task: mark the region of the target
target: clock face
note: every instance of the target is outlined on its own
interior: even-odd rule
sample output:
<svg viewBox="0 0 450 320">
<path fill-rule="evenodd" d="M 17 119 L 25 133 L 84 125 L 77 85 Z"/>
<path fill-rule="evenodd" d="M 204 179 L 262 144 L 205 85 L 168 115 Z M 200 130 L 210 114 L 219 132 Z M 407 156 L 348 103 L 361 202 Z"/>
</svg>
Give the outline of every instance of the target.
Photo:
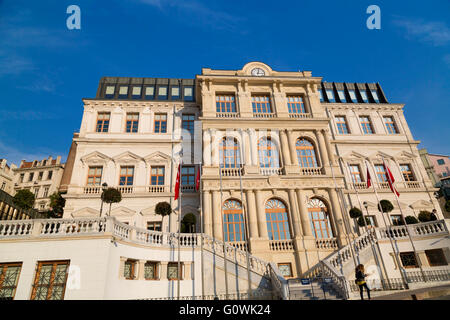
<svg viewBox="0 0 450 320">
<path fill-rule="evenodd" d="M 252 68 L 251 74 L 254 76 L 264 76 L 265 74 L 264 70 L 260 68 L 254 68 L 253 70 Z"/>
</svg>

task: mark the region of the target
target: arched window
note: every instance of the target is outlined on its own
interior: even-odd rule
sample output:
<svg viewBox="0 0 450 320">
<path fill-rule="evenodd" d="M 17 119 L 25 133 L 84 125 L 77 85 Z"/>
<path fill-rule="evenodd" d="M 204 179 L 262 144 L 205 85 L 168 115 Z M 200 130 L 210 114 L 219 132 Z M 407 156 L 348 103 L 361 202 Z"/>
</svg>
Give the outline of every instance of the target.
<svg viewBox="0 0 450 320">
<path fill-rule="evenodd" d="M 240 201 L 231 199 L 224 202 L 223 207 L 223 215 L 224 241 L 234 242 L 232 241 L 245 241 L 245 234 L 242 206 Z"/>
<path fill-rule="evenodd" d="M 259 162 L 261 168 L 279 168 L 280 166 L 279 155 L 278 150 L 276 145 L 271 138 L 263 138 L 258 141 Z"/>
<path fill-rule="evenodd" d="M 221 165 L 225 168 L 236 168 L 240 167 L 241 162 L 240 157 L 240 152 L 239 145 L 236 139 L 231 137 L 224 137 L 221 142 L 220 149 L 219 148 Z"/>
<path fill-rule="evenodd" d="M 300 167 L 305 168 L 318 167 L 314 145 L 308 140 L 303 138 L 301 138 L 297 140 L 296 145 L 296 149 L 298 161 Z"/>
<path fill-rule="evenodd" d="M 331 227 L 330 222 L 328 218 L 327 208 L 325 204 L 320 199 L 314 198 L 309 201 L 307 205 L 309 214 L 309 218 L 311 223 L 311 227 L 314 234 L 315 238 L 321 239 L 326 238 L 332 238 L 333 236 Z"/>
<path fill-rule="evenodd" d="M 271 199 L 267 201 L 265 208 L 268 234 L 270 240 L 282 240 L 291 239 L 288 217 L 287 209 L 285 205 L 282 201 L 275 199 Z"/>
</svg>

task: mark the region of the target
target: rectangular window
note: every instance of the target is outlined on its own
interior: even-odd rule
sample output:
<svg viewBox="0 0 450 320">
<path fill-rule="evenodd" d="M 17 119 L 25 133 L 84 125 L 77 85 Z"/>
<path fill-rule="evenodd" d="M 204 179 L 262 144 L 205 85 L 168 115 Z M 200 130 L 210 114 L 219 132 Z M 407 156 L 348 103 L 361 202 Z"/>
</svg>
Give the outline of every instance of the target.
<svg viewBox="0 0 450 320">
<path fill-rule="evenodd" d="M 345 93 L 344 90 L 338 90 L 337 93 L 338 91 L 338 95 L 340 102 L 345 103 L 343 102 L 347 102 L 345 97 Z"/>
<path fill-rule="evenodd" d="M 357 102 L 357 98 L 356 95 L 355 90 L 349 90 L 349 95 L 352 102 L 355 103 Z"/>
<path fill-rule="evenodd" d="M 115 86 L 113 85 L 108 85 L 110 86 L 106 86 L 105 94 L 105 98 L 109 98 L 108 99 L 114 98 L 115 88 Z"/>
<path fill-rule="evenodd" d="M 376 220 L 375 216 L 365 216 L 367 219 L 367 224 L 368 228 L 373 228 L 377 227 Z"/>
<path fill-rule="evenodd" d="M 36 275 L 34 282 L 32 291 L 31 300 L 63 300 L 65 291 L 66 284 L 68 273 L 69 261 L 52 261 L 48 262 L 39 262 L 38 265 Z"/>
<path fill-rule="evenodd" d="M 336 116 L 335 118 L 337 127 L 339 134 L 349 134 L 348 126 L 346 121 L 346 117 L 344 116 Z"/>
<path fill-rule="evenodd" d="M 128 86 L 120 86 L 119 91 L 119 99 L 124 99 L 128 98 Z"/>
<path fill-rule="evenodd" d="M 171 99 L 179 99 L 180 97 L 180 88 L 178 86 L 174 86 L 172 87 L 171 88 Z"/>
<path fill-rule="evenodd" d="M 363 102 L 368 103 L 368 98 L 367 94 L 365 90 L 361 90 L 360 93 L 360 94 L 362 98 Z"/>
<path fill-rule="evenodd" d="M 404 181 L 416 181 L 416 180 L 413 173 L 410 165 L 408 164 L 400 164 L 400 168 L 404 179 Z"/>
<path fill-rule="evenodd" d="M 0 263 L 0 300 L 13 300 L 15 295 L 16 290 L 20 274 L 22 265 L 22 263 Z"/>
<path fill-rule="evenodd" d="M 399 133 L 396 125 L 392 116 L 387 116 L 382 118 L 385 124 L 387 130 L 389 134 L 397 134 Z"/>
<path fill-rule="evenodd" d="M 430 266 L 434 267 L 435 266 L 447 266 L 448 264 L 446 260 L 445 255 L 443 251 L 443 249 L 434 249 L 432 250 L 425 250 L 425 253 L 428 260 Z M 1 283 L 0 286 L 1 288 Z"/>
<path fill-rule="evenodd" d="M 126 186 L 133 185 L 134 171 L 134 167 L 132 166 L 124 166 L 126 167 L 121 167 L 120 172 L 119 185 L 122 186 Z"/>
<path fill-rule="evenodd" d="M 157 263 L 155 262 L 146 262 L 144 266 L 144 276 L 145 280 L 157 280 Z"/>
<path fill-rule="evenodd" d="M 318 89 L 320 102 L 324 102 L 324 97 L 323 96 L 322 89 Z"/>
<path fill-rule="evenodd" d="M 192 140 L 194 137 L 194 131 L 195 115 L 185 114 L 183 114 L 182 117 L 182 129 L 187 130 L 190 134 Z"/>
<path fill-rule="evenodd" d="M 20 175 L 19 182 L 22 183 L 23 183 L 24 179 L 24 173 L 21 173 Z"/>
<path fill-rule="evenodd" d="M 139 86 L 133 86 L 132 89 L 132 98 L 135 99 L 140 99 L 141 97 L 142 88 Z"/>
<path fill-rule="evenodd" d="M 139 114 L 137 113 L 127 113 L 126 122 L 126 132 L 129 133 L 134 133 L 138 132 L 139 118 Z"/>
<path fill-rule="evenodd" d="M 6 182 L 2 182 L 1 190 L 5 190 L 6 186 Z"/>
<path fill-rule="evenodd" d="M 178 263 L 170 262 L 168 265 L 167 274 L 168 280 L 178 280 L 179 276 L 178 267 Z M 180 262 L 180 264 L 180 269 L 182 266 Z M 180 279 L 181 281 L 181 278 Z"/>
<path fill-rule="evenodd" d="M 386 172 L 384 166 L 381 164 L 376 164 L 375 167 L 375 169 L 377 176 L 379 182 L 386 182 L 388 181 Z"/>
<path fill-rule="evenodd" d="M 87 186 L 100 186 L 102 177 L 102 173 L 103 167 L 89 167 L 88 171 Z"/>
<path fill-rule="evenodd" d="M 123 274 L 125 279 L 130 280 L 136 279 L 136 275 L 135 277 L 136 272 L 136 268 L 137 262 L 136 260 L 129 259 L 125 261 L 124 268 L 124 274 Z"/>
<path fill-rule="evenodd" d="M 152 167 L 151 170 L 151 185 L 164 185 L 164 177 L 165 169 L 163 166 L 160 166 L 156 167 Z"/>
<path fill-rule="evenodd" d="M 149 100 L 153 100 L 154 98 L 154 87 L 152 86 L 149 86 L 145 87 L 145 99 Z"/>
<path fill-rule="evenodd" d="M 403 225 L 403 220 L 401 215 L 392 215 L 390 216 L 392 225 L 396 226 L 400 225 Z"/>
<path fill-rule="evenodd" d="M 350 169 L 351 176 L 353 183 L 358 183 L 362 182 L 361 173 L 360 174 L 360 169 L 359 165 L 355 164 L 353 165 L 349 165 L 349 169 Z"/>
<path fill-rule="evenodd" d="M 444 159 L 438 159 L 437 161 L 438 165 L 444 165 L 445 163 Z"/>
<path fill-rule="evenodd" d="M 193 87 L 189 86 L 190 87 L 184 87 L 184 100 L 187 101 L 193 101 Z"/>
<path fill-rule="evenodd" d="M 327 97 L 329 101 L 329 102 L 334 103 L 335 101 L 334 94 L 332 89 L 327 89 L 326 91 Z"/>
<path fill-rule="evenodd" d="M 403 252 L 399 254 L 401 255 L 400 256 L 403 267 L 408 268 L 417 268 L 419 267 L 415 256 L 414 252 Z"/>
<path fill-rule="evenodd" d="M 97 120 L 96 132 L 108 132 L 110 119 L 110 113 L 98 113 Z"/>
<path fill-rule="evenodd" d="M 158 89 L 158 100 L 167 100 L 168 87 L 166 86 L 160 86 Z"/>
<path fill-rule="evenodd" d="M 372 134 L 374 133 L 372 125 L 369 117 L 367 116 L 360 116 L 360 122 L 362 129 L 365 135 L 366 134 Z"/>
<path fill-rule="evenodd" d="M 159 231 L 159 233 L 162 229 L 162 225 L 161 222 L 147 222 L 147 230 L 152 231 Z"/>
<path fill-rule="evenodd" d="M 34 174 L 32 171 L 30 174 L 29 172 L 29 176 L 28 180 L 29 182 L 33 181 L 34 175 Z"/>
<path fill-rule="evenodd" d="M 43 172 L 39 172 L 38 175 L 38 176 L 37 180 L 40 181 L 42 180 L 43 176 Z"/>
<path fill-rule="evenodd" d="M 371 93 L 373 98 L 376 103 L 379 103 L 379 99 L 378 97 L 377 90 L 371 90 Z"/>
<path fill-rule="evenodd" d="M 154 131 L 156 133 L 166 133 L 167 131 L 167 115 L 165 114 L 155 114 L 154 127 L 155 128 Z"/>
<path fill-rule="evenodd" d="M 272 113 L 270 101 L 270 97 L 267 95 L 254 95 L 256 96 L 252 96 L 252 101 L 253 113 Z"/>
<path fill-rule="evenodd" d="M 43 197 L 45 198 L 48 197 L 49 187 L 44 187 Z"/>
<path fill-rule="evenodd" d="M 195 167 L 193 166 L 183 166 L 182 169 L 181 185 L 187 185 L 189 186 L 194 185 L 195 175 Z"/>
<path fill-rule="evenodd" d="M 288 107 L 289 113 L 295 114 L 302 113 L 306 113 L 305 107 L 304 105 L 303 98 L 300 96 L 287 96 Z"/>
<path fill-rule="evenodd" d="M 278 266 L 278 268 L 281 274 L 285 277 L 292 277 L 292 270 L 291 263 L 279 263 Z"/>
<path fill-rule="evenodd" d="M 48 173 L 47 180 L 51 180 L 52 178 L 52 173 L 54 172 L 50 171 Z"/>
<path fill-rule="evenodd" d="M 226 113 L 237 112 L 236 110 L 235 97 L 232 93 L 227 95 L 223 94 L 224 95 L 217 95 L 216 98 L 216 112 L 221 112 Z"/>
<path fill-rule="evenodd" d="M 38 187 L 36 188 L 34 188 L 34 192 L 35 198 L 38 198 L 40 188 Z"/>
</svg>

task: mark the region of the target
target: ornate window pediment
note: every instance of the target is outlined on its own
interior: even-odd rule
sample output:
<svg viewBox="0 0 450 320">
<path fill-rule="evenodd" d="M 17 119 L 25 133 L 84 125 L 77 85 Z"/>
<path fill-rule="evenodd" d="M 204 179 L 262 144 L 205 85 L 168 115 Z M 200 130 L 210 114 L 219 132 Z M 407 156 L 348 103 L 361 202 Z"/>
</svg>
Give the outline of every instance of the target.
<svg viewBox="0 0 450 320">
<path fill-rule="evenodd" d="M 143 160 L 143 158 L 131 152 L 127 151 L 125 152 L 120 154 L 114 157 L 113 158 L 114 162 L 122 164 L 134 164 L 138 162 Z"/>
<path fill-rule="evenodd" d="M 96 165 L 96 164 L 103 165 L 112 160 L 114 160 L 112 158 L 104 154 L 97 151 L 95 151 L 93 152 L 88 154 L 80 158 L 80 159 L 84 165 L 85 164 Z"/>
<path fill-rule="evenodd" d="M 170 162 L 171 158 L 170 156 L 166 154 L 159 151 L 157 151 L 149 155 L 144 158 L 145 162 L 146 162 L 150 164 L 165 164 Z"/>
</svg>

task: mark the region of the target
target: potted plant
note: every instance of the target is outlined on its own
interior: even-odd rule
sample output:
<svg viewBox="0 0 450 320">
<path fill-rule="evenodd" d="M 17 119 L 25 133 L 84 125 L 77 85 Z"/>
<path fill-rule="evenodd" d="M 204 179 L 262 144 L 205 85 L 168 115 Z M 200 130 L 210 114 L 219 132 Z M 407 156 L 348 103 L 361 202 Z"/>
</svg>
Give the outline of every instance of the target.
<svg viewBox="0 0 450 320">
<path fill-rule="evenodd" d="M 386 199 L 382 200 L 381 200 L 378 205 L 378 210 L 383 213 L 387 213 L 391 212 L 394 208 L 393 204 L 388 200 L 384 200 Z"/>
<path fill-rule="evenodd" d="M 108 213 L 109 217 L 111 213 L 111 207 L 112 203 L 118 203 L 122 200 L 121 191 L 115 188 L 110 187 L 103 191 L 103 192 L 101 196 L 102 201 L 106 202 L 104 203 L 109 203 L 109 215 Z"/>
<path fill-rule="evenodd" d="M 196 220 L 196 216 L 192 213 L 187 213 L 183 218 L 181 222 L 181 232 L 192 233 L 196 232 L 195 231 Z"/>
<path fill-rule="evenodd" d="M 432 217 L 431 216 L 431 212 L 424 210 L 423 210 L 419 212 L 418 218 L 420 222 L 426 222 L 431 221 Z"/>
<path fill-rule="evenodd" d="M 416 217 L 412 216 L 408 216 L 406 217 L 405 218 L 406 224 L 415 224 L 419 222 Z"/>
<path fill-rule="evenodd" d="M 360 216 L 357 221 L 357 222 L 360 227 L 364 227 L 365 225 L 370 226 L 371 226 L 371 220 L 367 217 Z M 365 223 L 364 221 L 365 218 Z"/>
<path fill-rule="evenodd" d="M 155 208 L 155 214 L 162 216 L 162 222 L 164 221 L 164 217 L 171 214 L 172 210 L 171 205 L 167 202 L 158 202 Z"/>
</svg>

